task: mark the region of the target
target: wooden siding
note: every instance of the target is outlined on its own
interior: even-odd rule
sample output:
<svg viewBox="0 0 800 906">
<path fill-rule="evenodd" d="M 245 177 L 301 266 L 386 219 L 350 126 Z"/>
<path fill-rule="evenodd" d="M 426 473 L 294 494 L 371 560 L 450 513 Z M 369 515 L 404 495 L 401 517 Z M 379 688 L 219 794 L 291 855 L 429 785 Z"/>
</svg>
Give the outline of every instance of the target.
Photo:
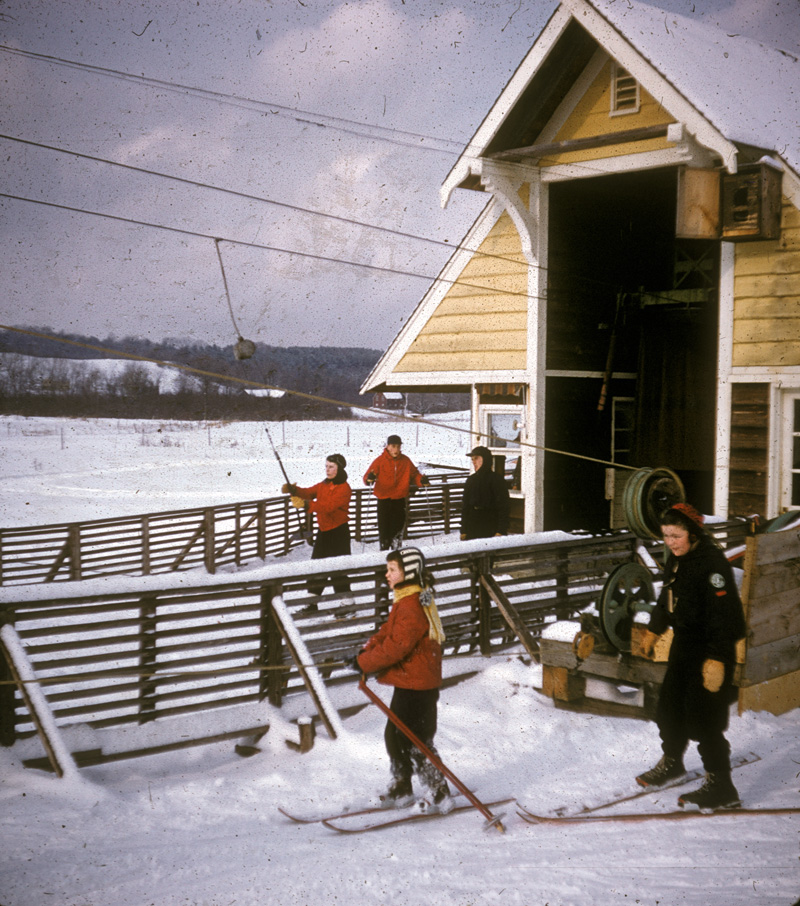
<svg viewBox="0 0 800 906">
<path fill-rule="evenodd" d="M 768 436 L 769 414 L 769 385 L 765 383 L 732 384 L 729 511 L 732 516 L 738 515 L 767 514 Z"/>
<path fill-rule="evenodd" d="M 737 244 L 735 256 L 733 352 L 732 363 L 735 367 L 787 367 L 800 365 L 800 211 L 783 198 L 781 237 L 775 240 Z"/>
<path fill-rule="evenodd" d="M 611 115 L 611 74 L 613 62 L 609 60 L 587 90 L 553 140 L 560 141 L 593 137 L 645 127 L 675 123 L 675 119 L 640 86 L 640 106 L 637 112 Z M 674 146 L 664 138 L 658 138 L 637 142 L 623 143 L 619 145 L 550 155 L 539 162 L 542 167 L 552 166 L 664 149 Z"/>
<path fill-rule="evenodd" d="M 436 372 L 486 370 L 525 370 L 527 356 L 527 296 L 528 270 L 517 230 L 508 214 L 503 213 L 420 332 L 396 367 L 395 372 Z"/>
</svg>

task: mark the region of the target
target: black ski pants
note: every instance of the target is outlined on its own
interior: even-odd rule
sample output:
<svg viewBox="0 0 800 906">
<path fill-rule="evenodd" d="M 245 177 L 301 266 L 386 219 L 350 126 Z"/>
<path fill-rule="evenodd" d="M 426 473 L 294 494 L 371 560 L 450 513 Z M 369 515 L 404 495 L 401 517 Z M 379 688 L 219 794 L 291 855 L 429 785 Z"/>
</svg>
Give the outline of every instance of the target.
<svg viewBox="0 0 800 906">
<path fill-rule="evenodd" d="M 727 665 L 724 683 L 718 692 L 711 693 L 702 686 L 702 657 L 671 658 L 661 687 L 656 716 L 664 754 L 671 757 L 682 757 L 690 740 L 696 740 L 705 771 L 709 773 L 730 773 L 730 746 L 723 733 L 727 729 L 732 687 L 732 667 Z"/>
<path fill-rule="evenodd" d="M 413 774 L 417 774 L 425 786 L 435 792 L 447 783 L 444 776 L 416 747 L 400 729 L 389 720 L 386 725 L 384 737 L 386 748 L 389 755 L 393 780 L 411 780 Z M 395 687 L 390 708 L 398 718 L 438 757 L 433 741 L 436 732 L 439 690 L 412 690 Z"/>
<path fill-rule="evenodd" d="M 348 555 L 351 553 L 351 544 L 349 524 L 345 523 L 328 531 L 318 531 L 315 540 L 312 556 L 312 560 Z M 321 595 L 327 585 L 331 583 L 330 577 L 319 575 L 308 582 L 308 591 L 314 595 Z M 350 582 L 347 576 L 338 576 L 332 580 L 333 588 L 336 593 L 345 593 L 351 590 Z"/>
<path fill-rule="evenodd" d="M 406 522 L 407 502 L 406 497 L 397 499 L 386 498 L 377 500 L 378 529 L 380 550 L 389 550 L 396 544 L 401 545 Z"/>
</svg>

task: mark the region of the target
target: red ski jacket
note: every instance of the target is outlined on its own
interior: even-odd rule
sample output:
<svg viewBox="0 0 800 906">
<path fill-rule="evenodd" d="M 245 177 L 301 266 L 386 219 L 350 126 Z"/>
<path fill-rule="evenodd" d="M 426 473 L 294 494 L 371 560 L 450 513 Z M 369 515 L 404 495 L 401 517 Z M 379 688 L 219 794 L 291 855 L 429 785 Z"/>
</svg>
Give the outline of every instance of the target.
<svg viewBox="0 0 800 906">
<path fill-rule="evenodd" d="M 440 644 L 429 637 L 429 624 L 420 601 L 420 588 L 416 585 L 395 588 L 395 599 L 387 621 L 369 641 L 358 657 L 359 666 L 366 673 L 377 673 L 377 678 L 380 683 L 406 689 L 423 690 L 439 688 L 442 678 L 442 652 Z"/>
<path fill-rule="evenodd" d="M 371 472 L 377 475 L 373 489 L 374 496 L 379 499 L 401 499 L 408 496 L 409 488 L 412 481 L 419 488 L 422 484 L 422 475 L 410 459 L 402 453 L 396 458 L 391 457 L 388 449 L 384 449 L 383 453 L 373 461 L 364 476 L 364 482 L 369 484 L 367 477 Z"/>
<path fill-rule="evenodd" d="M 320 531 L 330 531 L 349 521 L 349 503 L 352 491 L 347 482 L 337 484 L 327 479 L 309 488 L 303 488 L 295 486 L 296 496 L 310 501 L 309 508 L 310 512 L 315 513 Z"/>
</svg>

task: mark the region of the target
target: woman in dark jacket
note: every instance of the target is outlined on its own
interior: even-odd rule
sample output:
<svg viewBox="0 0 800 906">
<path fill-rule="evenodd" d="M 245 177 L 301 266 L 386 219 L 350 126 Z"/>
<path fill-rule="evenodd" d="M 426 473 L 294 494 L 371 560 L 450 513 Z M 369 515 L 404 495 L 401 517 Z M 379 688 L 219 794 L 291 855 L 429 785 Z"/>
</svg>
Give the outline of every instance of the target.
<svg viewBox="0 0 800 906">
<path fill-rule="evenodd" d="M 657 766 L 636 778 L 641 786 L 658 786 L 684 774 L 683 755 L 690 740 L 696 740 L 706 774 L 705 782 L 699 790 L 682 795 L 677 804 L 711 809 L 740 806 L 739 796 L 731 780 L 730 747 L 724 735 L 727 728 L 736 659 L 736 642 L 745 636 L 745 623 L 742 606 L 730 563 L 703 526 L 703 517 L 689 504 L 678 503 L 661 518 L 662 535 L 669 552 L 666 560 L 664 586 L 651 616 L 644 644 L 645 654 L 651 653 L 657 639 L 670 627 L 675 630 L 655 717 L 661 737 L 663 756 Z"/>
<path fill-rule="evenodd" d="M 479 445 L 473 449 L 470 454 L 475 472 L 466 479 L 462 503 L 461 540 L 490 537 L 508 534 L 510 503 L 508 490 L 503 476 L 492 470 L 492 455 L 489 449 Z"/>
<path fill-rule="evenodd" d="M 436 755 L 433 742 L 437 726 L 437 706 L 442 678 L 442 648 L 444 634 L 432 594 L 433 578 L 426 569 L 422 552 L 415 548 L 404 548 L 387 555 L 386 580 L 394 595 L 394 602 L 386 622 L 356 657 L 354 666 L 363 673 L 377 673 L 378 682 L 395 687 L 390 710 Z M 384 738 L 393 777 L 388 793 L 382 798 L 387 806 L 402 806 L 413 802 L 412 775 L 416 773 L 430 793 L 428 807 L 444 814 L 452 809 L 453 801 L 445 778 L 392 722 L 387 721 Z"/>
</svg>

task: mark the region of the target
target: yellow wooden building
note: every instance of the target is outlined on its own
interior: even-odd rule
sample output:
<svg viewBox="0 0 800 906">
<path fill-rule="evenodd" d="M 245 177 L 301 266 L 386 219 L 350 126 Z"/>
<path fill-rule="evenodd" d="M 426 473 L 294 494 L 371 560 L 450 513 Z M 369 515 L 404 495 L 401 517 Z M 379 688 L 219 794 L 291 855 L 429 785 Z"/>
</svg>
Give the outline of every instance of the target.
<svg viewBox="0 0 800 906">
<path fill-rule="evenodd" d="M 724 516 L 759 514 L 769 517 L 800 506 L 800 62 L 789 53 L 635 0 L 563 0 L 442 184 L 443 204 L 457 190 L 484 192 L 488 203 L 365 383 L 362 391 L 471 391 L 473 439 L 492 447 L 498 467 L 521 463 L 514 495 L 520 529 L 601 529 L 617 523 L 613 502 L 632 467 L 666 467 L 681 477 L 688 498 L 702 510 Z"/>
</svg>

